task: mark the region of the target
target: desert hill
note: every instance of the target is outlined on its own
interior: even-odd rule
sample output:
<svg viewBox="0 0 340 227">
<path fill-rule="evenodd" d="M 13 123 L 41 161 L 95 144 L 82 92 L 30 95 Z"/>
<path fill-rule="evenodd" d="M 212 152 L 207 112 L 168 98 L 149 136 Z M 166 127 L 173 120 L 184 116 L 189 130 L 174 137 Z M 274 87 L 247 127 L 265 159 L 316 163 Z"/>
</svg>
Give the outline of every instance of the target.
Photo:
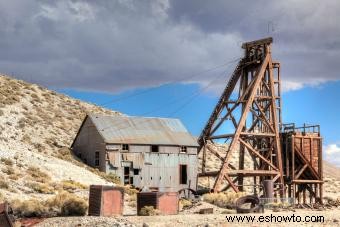
<svg viewBox="0 0 340 227">
<path fill-rule="evenodd" d="M 68 149 L 72 142 L 81 123 L 87 112 L 110 114 L 120 114 L 120 113 L 102 108 L 95 105 L 83 102 L 49 90 L 48 89 L 3 75 L 0 75 L 0 164 L 0 192 L 5 199 L 17 198 L 19 194 L 21 198 L 39 197 L 43 194 L 49 194 L 54 192 L 50 185 L 43 184 L 44 179 L 37 180 L 40 176 L 53 183 L 59 182 L 72 181 L 83 184 L 85 188 L 88 184 L 103 184 L 107 182 L 102 178 L 85 168 L 80 164 L 71 160 L 67 161 L 71 156 Z"/>
</svg>

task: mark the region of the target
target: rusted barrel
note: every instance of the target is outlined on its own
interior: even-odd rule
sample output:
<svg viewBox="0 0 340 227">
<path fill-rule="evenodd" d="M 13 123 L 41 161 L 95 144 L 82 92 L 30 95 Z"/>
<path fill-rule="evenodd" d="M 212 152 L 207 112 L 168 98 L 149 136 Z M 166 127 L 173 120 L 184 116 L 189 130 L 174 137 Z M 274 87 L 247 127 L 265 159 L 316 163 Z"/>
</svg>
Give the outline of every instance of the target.
<svg viewBox="0 0 340 227">
<path fill-rule="evenodd" d="M 274 184 L 272 180 L 264 180 L 263 182 L 264 194 L 264 198 L 272 199 L 274 196 Z"/>
</svg>

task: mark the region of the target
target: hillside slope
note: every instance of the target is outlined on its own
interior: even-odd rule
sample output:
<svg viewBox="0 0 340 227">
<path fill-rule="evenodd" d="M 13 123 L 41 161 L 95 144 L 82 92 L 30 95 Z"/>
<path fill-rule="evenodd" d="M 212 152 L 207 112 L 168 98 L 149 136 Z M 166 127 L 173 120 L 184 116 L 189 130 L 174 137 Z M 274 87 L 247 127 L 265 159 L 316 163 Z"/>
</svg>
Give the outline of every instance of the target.
<svg viewBox="0 0 340 227">
<path fill-rule="evenodd" d="M 70 156 L 67 149 L 71 144 L 81 123 L 87 112 L 110 114 L 120 114 L 120 113 L 106 109 L 65 96 L 33 84 L 11 78 L 0 74 L 0 160 L 0 193 L 7 198 L 15 198 L 19 194 L 24 197 L 38 197 L 40 196 L 36 189 L 37 185 L 43 188 L 42 182 L 36 182 L 34 170 L 47 174 L 46 178 L 51 182 L 59 182 L 67 180 L 72 180 L 86 185 L 93 184 L 102 184 L 106 183 L 102 178 L 83 167 L 80 163 L 65 161 L 66 157 Z"/>
</svg>

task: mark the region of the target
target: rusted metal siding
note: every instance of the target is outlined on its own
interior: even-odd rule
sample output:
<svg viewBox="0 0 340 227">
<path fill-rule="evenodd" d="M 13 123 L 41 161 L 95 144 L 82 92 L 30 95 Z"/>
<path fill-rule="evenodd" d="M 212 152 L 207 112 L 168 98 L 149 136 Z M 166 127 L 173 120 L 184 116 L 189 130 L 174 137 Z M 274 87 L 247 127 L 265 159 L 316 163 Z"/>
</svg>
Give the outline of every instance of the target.
<svg viewBox="0 0 340 227">
<path fill-rule="evenodd" d="M 81 128 L 73 144 L 72 148 L 74 153 L 90 166 L 99 168 L 99 170 L 105 172 L 106 170 L 106 164 L 105 160 L 106 160 L 105 144 L 103 139 L 97 130 L 90 118 L 86 118 L 86 119 Z M 99 166 L 95 166 L 95 152 L 99 152 Z"/>
<path fill-rule="evenodd" d="M 137 193 L 137 214 L 141 216 L 141 209 L 146 206 L 152 206 L 156 209 L 157 209 L 164 215 L 169 215 L 178 214 L 179 208 L 179 197 L 177 192 L 168 192 L 164 193 L 156 192 L 140 192 L 142 193 Z"/>
<path fill-rule="evenodd" d="M 108 186 L 98 185 L 91 185 L 90 187 L 89 200 L 89 215 L 92 216 L 105 216 L 122 215 L 123 213 L 124 196 L 124 192 L 122 188 Z"/>
</svg>

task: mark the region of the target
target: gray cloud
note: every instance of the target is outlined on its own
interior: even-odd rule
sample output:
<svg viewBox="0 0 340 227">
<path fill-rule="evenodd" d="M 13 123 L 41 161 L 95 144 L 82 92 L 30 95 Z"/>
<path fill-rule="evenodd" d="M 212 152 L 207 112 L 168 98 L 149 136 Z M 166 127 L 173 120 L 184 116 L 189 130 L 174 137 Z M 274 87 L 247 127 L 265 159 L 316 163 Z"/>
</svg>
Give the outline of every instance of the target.
<svg viewBox="0 0 340 227">
<path fill-rule="evenodd" d="M 58 1 L 0 1 L 0 30 L 1 34 L 0 45 L 0 71 L 47 86 L 62 88 L 66 87 L 80 89 L 115 92 L 138 87 L 154 86 L 174 81 L 197 82 L 205 86 L 217 72 L 208 73 L 189 81 L 184 80 L 187 76 L 241 56 L 240 46 L 243 41 L 255 39 L 270 35 L 274 36 L 274 57 L 281 61 L 285 89 L 298 89 L 305 85 L 339 79 L 340 39 L 340 27 L 336 24 L 340 17 L 340 4 L 335 0 L 325 0 L 321 5 L 316 1 L 241 1 L 167 0 L 143 0 L 88 1 L 62 0 Z"/>
</svg>

